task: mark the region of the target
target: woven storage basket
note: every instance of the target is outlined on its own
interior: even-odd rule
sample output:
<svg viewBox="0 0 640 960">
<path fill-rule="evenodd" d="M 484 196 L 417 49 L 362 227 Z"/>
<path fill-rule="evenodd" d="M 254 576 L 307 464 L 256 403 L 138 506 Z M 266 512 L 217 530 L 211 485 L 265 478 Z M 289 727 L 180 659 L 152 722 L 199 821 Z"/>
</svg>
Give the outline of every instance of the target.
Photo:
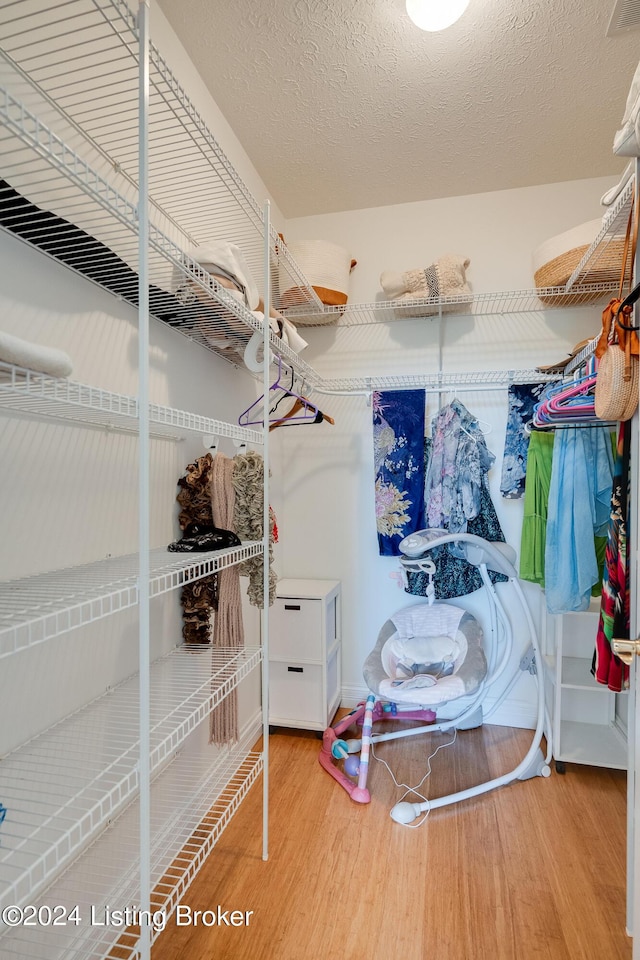
<svg viewBox="0 0 640 960">
<path fill-rule="evenodd" d="M 594 400 L 596 416 L 605 421 L 626 421 L 632 417 L 638 405 L 640 386 L 638 357 L 631 356 L 631 380 L 624 381 L 625 355 L 617 344 L 610 344 L 601 359 L 598 367 Z"/>
<path fill-rule="evenodd" d="M 602 221 L 597 219 L 578 226 L 543 243 L 533 254 L 534 284 L 539 293 L 539 299 L 543 302 L 559 306 L 575 303 L 577 295 L 570 293 L 566 296 L 550 295 L 545 296 L 543 291 L 548 288 L 560 287 L 565 285 L 596 237 L 602 226 Z M 605 283 L 618 284 L 620 276 L 624 246 L 624 239 L 613 239 L 598 252 L 597 256 L 589 265 L 587 274 L 583 280 L 577 279 L 576 284 L 582 287 Z M 588 302 L 602 298 L 602 293 L 580 294 L 580 302 Z"/>
<path fill-rule="evenodd" d="M 348 303 L 349 275 L 356 263 L 342 247 L 324 240 L 312 240 L 310 241 L 295 241 L 287 245 L 289 251 L 323 304 L 330 306 L 340 306 Z M 309 302 L 304 289 L 296 286 L 286 286 L 292 282 L 283 269 L 280 276 L 280 303 L 283 308 L 303 305 Z M 309 318 L 309 322 L 318 325 L 323 319 L 315 314 L 313 319 Z M 305 325 L 305 317 L 296 317 L 296 324 Z M 331 322 L 336 319 L 335 314 L 328 317 L 325 322 Z"/>
</svg>

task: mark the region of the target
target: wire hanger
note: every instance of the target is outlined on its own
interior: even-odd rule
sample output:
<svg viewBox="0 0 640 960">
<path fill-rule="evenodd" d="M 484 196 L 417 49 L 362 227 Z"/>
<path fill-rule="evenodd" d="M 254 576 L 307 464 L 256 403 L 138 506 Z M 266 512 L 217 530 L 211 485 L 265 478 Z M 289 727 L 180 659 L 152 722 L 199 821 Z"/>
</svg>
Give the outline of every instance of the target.
<svg viewBox="0 0 640 960">
<path fill-rule="evenodd" d="M 284 365 L 281 357 L 277 357 L 275 361 L 278 368 L 277 376 L 274 382 L 270 385 L 267 406 L 269 410 L 266 421 L 274 426 L 299 423 L 321 422 L 325 419 L 332 421 L 322 413 L 316 405 L 290 387 L 282 384 L 283 369 Z M 240 426 L 263 425 L 265 421 L 265 398 L 261 396 L 237 417 Z M 290 411 L 283 417 L 275 418 L 271 416 L 284 397 L 290 397 L 294 399 L 294 404 Z M 291 385 L 296 377 L 292 376 Z"/>
</svg>

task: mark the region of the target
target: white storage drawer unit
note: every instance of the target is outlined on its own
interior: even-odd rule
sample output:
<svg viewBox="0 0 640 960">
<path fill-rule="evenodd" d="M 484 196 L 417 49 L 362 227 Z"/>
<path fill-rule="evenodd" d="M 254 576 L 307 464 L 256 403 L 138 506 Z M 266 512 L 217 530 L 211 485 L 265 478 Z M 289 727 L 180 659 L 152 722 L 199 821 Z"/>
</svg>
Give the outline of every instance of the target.
<svg viewBox="0 0 640 960">
<path fill-rule="evenodd" d="M 272 725 L 324 730 L 330 723 L 340 702 L 341 666 L 341 594 L 339 581 L 320 580 L 284 579 L 278 583 L 276 600 L 270 610 L 269 631 L 269 720 Z"/>
</svg>

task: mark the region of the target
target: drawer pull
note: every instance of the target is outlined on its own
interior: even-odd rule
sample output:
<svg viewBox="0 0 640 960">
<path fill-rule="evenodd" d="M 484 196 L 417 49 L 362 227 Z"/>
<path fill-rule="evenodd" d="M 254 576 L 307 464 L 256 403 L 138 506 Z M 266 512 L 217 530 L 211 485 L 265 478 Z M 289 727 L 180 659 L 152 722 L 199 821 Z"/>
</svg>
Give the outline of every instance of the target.
<svg viewBox="0 0 640 960">
<path fill-rule="evenodd" d="M 304 668 L 302 667 L 294 667 L 290 666 L 287 668 L 288 672 L 301 673 L 303 673 Z"/>
<path fill-rule="evenodd" d="M 300 611 L 301 609 L 301 605 L 299 604 L 295 605 L 291 604 L 285 604 L 284 607 L 285 610 Z"/>
</svg>

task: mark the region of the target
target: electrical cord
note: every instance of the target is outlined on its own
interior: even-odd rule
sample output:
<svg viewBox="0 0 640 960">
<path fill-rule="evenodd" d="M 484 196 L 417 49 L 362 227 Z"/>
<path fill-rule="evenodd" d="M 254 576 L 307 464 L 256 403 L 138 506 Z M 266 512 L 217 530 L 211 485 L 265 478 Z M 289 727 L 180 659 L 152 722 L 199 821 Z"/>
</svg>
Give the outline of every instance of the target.
<svg viewBox="0 0 640 960">
<path fill-rule="evenodd" d="M 428 798 L 419 793 L 419 789 L 431 774 L 431 761 L 441 749 L 451 746 L 456 743 L 457 735 L 457 728 L 454 728 L 454 734 L 451 740 L 438 746 L 434 752 L 427 759 L 427 771 L 421 781 L 414 787 L 404 783 L 400 784 L 396 779 L 394 774 L 389 765 L 383 758 L 376 756 L 374 742 L 371 743 L 371 753 L 374 759 L 383 765 L 387 770 L 393 782 L 398 789 L 405 789 L 405 793 L 402 795 L 397 803 L 401 802 L 411 794 L 423 802 L 429 804 L 430 802 Z M 403 825 L 414 829 L 420 827 L 427 819 L 431 811 L 429 806 L 422 818 L 417 822 Z"/>
</svg>

